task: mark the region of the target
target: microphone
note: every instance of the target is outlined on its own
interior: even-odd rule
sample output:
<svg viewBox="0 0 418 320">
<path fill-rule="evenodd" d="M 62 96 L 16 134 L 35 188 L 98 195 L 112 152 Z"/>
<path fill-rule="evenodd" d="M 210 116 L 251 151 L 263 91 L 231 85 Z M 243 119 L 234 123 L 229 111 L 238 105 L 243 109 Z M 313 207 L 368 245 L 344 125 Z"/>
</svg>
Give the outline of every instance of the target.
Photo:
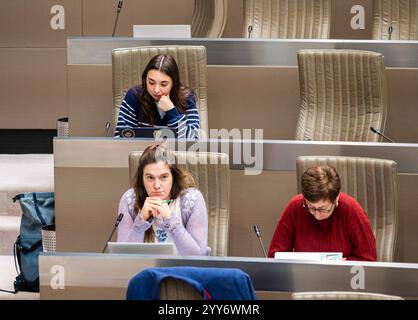
<svg viewBox="0 0 418 320">
<path fill-rule="evenodd" d="M 371 126 L 370 129 L 372 132 L 382 137 L 388 141 L 392 143 L 394 143 L 394 141 L 389 138 L 382 133 L 378 130 Z"/>
<path fill-rule="evenodd" d="M 123 0 L 119 0 L 118 3 L 117 8 L 117 12 L 115 21 L 112 34 L 112 37 L 114 37 L 115 32 L 118 20 L 119 14 L 122 8 L 123 4 Z"/>
<path fill-rule="evenodd" d="M 253 30 L 253 26 L 251 25 L 249 25 L 247 31 L 248 29 L 248 38 L 251 38 L 251 34 Z"/>
<path fill-rule="evenodd" d="M 106 242 L 105 246 L 102 251 L 102 253 L 104 253 L 108 245 L 108 243 L 111 239 L 116 229 L 123 218 L 124 214 L 123 213 L 119 213 L 118 217 L 117 217 L 115 225 L 107 241 Z"/>
<path fill-rule="evenodd" d="M 257 225 L 255 223 L 253 227 L 254 229 L 254 231 L 261 245 L 262 250 L 264 254 L 264 257 L 267 258 L 267 255 L 262 241 L 260 231 Z"/>
<path fill-rule="evenodd" d="M 388 29 L 389 40 L 391 40 L 392 33 L 393 31 L 393 27 L 391 26 L 389 26 Z"/>
<path fill-rule="evenodd" d="M 111 125 L 109 121 L 107 121 L 105 125 L 105 137 L 107 137 L 109 132 L 110 125 Z"/>
</svg>

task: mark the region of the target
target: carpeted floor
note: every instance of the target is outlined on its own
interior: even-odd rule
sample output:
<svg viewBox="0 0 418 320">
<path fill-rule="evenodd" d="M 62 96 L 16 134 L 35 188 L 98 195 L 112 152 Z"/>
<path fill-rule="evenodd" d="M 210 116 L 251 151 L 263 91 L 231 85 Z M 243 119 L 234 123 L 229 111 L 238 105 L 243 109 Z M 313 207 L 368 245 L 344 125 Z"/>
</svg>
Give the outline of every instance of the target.
<svg viewBox="0 0 418 320">
<path fill-rule="evenodd" d="M 13 256 L 0 256 L 0 289 L 14 291 L 14 281 L 17 274 L 15 269 L 14 260 Z M 3 292 L 0 291 L 0 300 L 40 300 L 40 293 L 24 292 L 19 292 L 15 294 Z"/>
</svg>

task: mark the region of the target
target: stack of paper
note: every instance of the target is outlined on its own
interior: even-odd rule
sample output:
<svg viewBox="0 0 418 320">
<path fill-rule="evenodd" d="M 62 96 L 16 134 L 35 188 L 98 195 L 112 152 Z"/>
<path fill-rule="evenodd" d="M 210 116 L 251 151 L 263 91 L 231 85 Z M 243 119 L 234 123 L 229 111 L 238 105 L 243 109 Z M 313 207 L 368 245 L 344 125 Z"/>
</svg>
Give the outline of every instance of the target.
<svg viewBox="0 0 418 320">
<path fill-rule="evenodd" d="M 340 252 L 276 252 L 275 255 L 275 259 L 301 260 L 309 260 L 318 261 L 331 260 L 333 261 L 342 260 L 342 253 Z"/>
</svg>

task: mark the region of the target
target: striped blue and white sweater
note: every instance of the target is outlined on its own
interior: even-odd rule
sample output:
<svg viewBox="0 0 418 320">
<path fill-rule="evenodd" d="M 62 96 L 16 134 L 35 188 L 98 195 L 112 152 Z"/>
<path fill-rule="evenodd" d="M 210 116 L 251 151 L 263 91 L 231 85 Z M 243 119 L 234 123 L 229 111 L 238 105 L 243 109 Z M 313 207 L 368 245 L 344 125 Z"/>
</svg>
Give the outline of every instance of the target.
<svg viewBox="0 0 418 320">
<path fill-rule="evenodd" d="M 154 111 L 156 115 L 155 118 L 159 120 L 157 124 L 159 126 L 167 126 L 175 132 L 177 138 L 182 139 L 198 139 L 199 123 L 199 115 L 196 107 L 196 103 L 194 94 L 190 94 L 186 102 L 186 114 L 180 113 L 176 107 L 168 111 L 161 117 L 156 106 Z M 141 88 L 137 86 L 129 89 L 121 104 L 115 132 L 115 137 L 119 137 L 122 130 L 126 128 L 145 127 L 153 126 L 151 124 L 144 122 L 144 112 L 140 106 L 139 95 Z"/>
</svg>

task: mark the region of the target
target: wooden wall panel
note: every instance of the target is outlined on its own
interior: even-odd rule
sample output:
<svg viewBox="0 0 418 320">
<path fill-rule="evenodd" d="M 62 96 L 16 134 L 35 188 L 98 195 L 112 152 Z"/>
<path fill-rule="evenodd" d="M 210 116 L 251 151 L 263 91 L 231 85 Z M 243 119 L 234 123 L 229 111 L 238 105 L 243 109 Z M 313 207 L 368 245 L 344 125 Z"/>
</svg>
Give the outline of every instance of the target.
<svg viewBox="0 0 418 320">
<path fill-rule="evenodd" d="M 330 35 L 330 39 L 371 39 L 373 23 L 373 0 L 333 0 L 332 3 L 331 22 Z M 352 29 L 351 24 L 352 18 L 357 15 L 350 10 L 355 6 L 361 6 L 364 10 L 364 29 Z"/>
<path fill-rule="evenodd" d="M 163 24 L 191 24 L 194 6 L 194 0 L 178 0 L 174 1 L 160 0 L 146 1 L 148 0 L 125 0 L 119 15 L 115 36 L 133 36 L 132 25 Z M 104 36 L 111 36 L 116 16 L 116 10 L 118 1 L 112 0 L 83 0 L 83 36 L 99 35 Z"/>
<path fill-rule="evenodd" d="M 0 38 L 0 47 L 15 47 L 36 48 L 40 47 L 51 48 L 66 48 L 67 36 L 81 36 L 82 25 L 81 24 L 81 0 L 38 0 L 34 1 L 28 0 L 16 0 L 10 1 L 2 0 L 0 13 L 0 31 L 2 36 Z M 64 28 L 64 29 L 52 29 L 50 21 L 57 22 L 56 17 L 60 17 L 58 24 Z M 58 11 L 53 6 L 61 6 Z M 62 15 L 57 15 L 57 12 L 64 12 Z M 52 23 L 52 25 L 56 28 L 56 24 Z"/>
<path fill-rule="evenodd" d="M 66 71 L 66 49 L 55 48 L 0 48 L 0 95 L 1 99 L 0 106 L 1 113 L 0 122 L 0 128 L 5 129 L 56 129 L 56 119 L 67 116 L 68 112 L 67 107 L 67 92 L 66 88 L 67 84 Z"/>
<path fill-rule="evenodd" d="M 114 110 L 113 105 L 111 76 L 112 78 L 112 69 L 110 65 L 73 65 L 68 67 L 68 84 L 69 102 L 69 134 L 72 136 L 106 136 L 105 124 L 109 120 L 112 124 Z M 108 135 L 113 136 L 113 128 L 109 128 Z"/>
</svg>

